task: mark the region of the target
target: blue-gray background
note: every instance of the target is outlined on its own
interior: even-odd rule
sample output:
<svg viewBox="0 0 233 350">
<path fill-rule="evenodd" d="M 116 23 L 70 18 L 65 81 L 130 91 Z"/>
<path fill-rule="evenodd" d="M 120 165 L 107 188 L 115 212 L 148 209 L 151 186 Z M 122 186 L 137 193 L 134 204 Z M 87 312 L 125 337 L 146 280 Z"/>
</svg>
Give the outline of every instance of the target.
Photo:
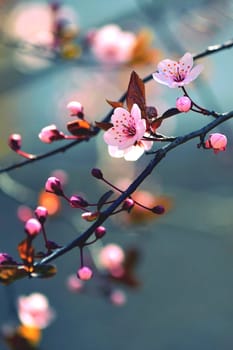
<svg viewBox="0 0 233 350">
<path fill-rule="evenodd" d="M 10 294 L 14 296 L 38 291 L 46 294 L 57 313 L 56 321 L 43 333 L 42 349 L 74 349 L 91 350 L 120 349 L 190 350 L 194 349 L 213 350 L 218 349 L 231 350 L 233 341 L 233 238 L 232 234 L 233 220 L 232 178 L 233 168 L 232 122 L 217 129 L 227 134 L 229 141 L 227 152 L 216 155 L 196 149 L 196 140 L 170 153 L 148 180 L 143 187 L 151 192 L 169 195 L 174 203 L 172 210 L 159 220 L 139 227 L 123 228 L 112 222 L 107 223 L 108 235 L 103 242 L 121 243 L 125 246 L 140 245 L 142 250 L 142 259 L 137 271 L 144 285 L 137 291 L 127 291 L 128 303 L 122 308 L 114 307 L 102 297 L 69 294 L 65 286 L 66 276 L 76 271 L 79 264 L 78 252 L 72 252 L 57 260 L 58 275 L 50 280 L 25 280 L 17 282 L 11 287 L 0 287 L 1 307 L 0 323 L 12 320 Z M 108 110 L 103 98 L 117 99 L 127 85 L 128 70 L 119 74 L 91 65 L 83 65 L 60 62 L 37 72 L 23 73 L 15 67 L 12 50 L 2 51 L 0 76 L 1 136 L 0 143 L 2 150 L 1 167 L 17 161 L 18 157 L 8 151 L 6 145 L 8 136 L 12 131 L 23 134 L 23 148 L 29 152 L 42 153 L 54 147 L 39 143 L 37 135 L 43 126 L 54 123 L 63 129 L 68 118 L 64 103 L 69 95 L 81 94 L 83 86 L 87 112 L 93 113 L 92 120 L 100 119 Z M 155 34 L 154 46 L 162 50 L 162 57 L 178 57 L 186 51 L 197 52 L 204 50 L 207 46 L 229 40 L 232 34 L 233 9 L 231 2 L 205 1 L 132 1 L 76 1 L 63 2 L 72 6 L 78 13 L 82 30 L 112 22 L 121 24 L 126 28 L 148 26 Z M 146 157 L 139 161 L 135 169 L 120 160 L 110 161 L 101 137 L 67 152 L 8 174 L 18 183 L 27 187 L 25 198 L 13 198 L 15 194 L 6 195 L 3 184 L 5 177 L 1 181 L 2 189 L 0 219 L 1 226 L 0 249 L 17 256 L 16 245 L 23 237 L 23 225 L 17 219 L 16 212 L 19 202 L 35 207 L 38 192 L 53 169 L 64 168 L 69 174 L 68 193 L 85 192 L 92 200 L 106 189 L 89 176 L 91 167 L 101 166 L 110 178 L 116 180 L 129 174 L 133 178 L 148 161 Z M 232 110 L 232 51 L 226 51 L 202 60 L 206 70 L 198 85 L 192 88 L 192 95 L 202 105 L 221 112 Z M 78 235 L 69 223 L 71 211 L 65 204 L 63 218 L 49 220 L 48 231 L 51 238 L 63 244 Z M 150 103 L 156 104 L 157 100 L 165 108 L 173 105 L 178 93 L 165 87 L 157 88 L 154 83 L 148 83 Z M 173 134 L 181 134 L 204 124 L 203 117 L 192 115 L 182 117 L 173 125 L 169 125 Z M 140 74 L 148 73 L 156 67 L 145 69 L 139 68 Z"/>
</svg>

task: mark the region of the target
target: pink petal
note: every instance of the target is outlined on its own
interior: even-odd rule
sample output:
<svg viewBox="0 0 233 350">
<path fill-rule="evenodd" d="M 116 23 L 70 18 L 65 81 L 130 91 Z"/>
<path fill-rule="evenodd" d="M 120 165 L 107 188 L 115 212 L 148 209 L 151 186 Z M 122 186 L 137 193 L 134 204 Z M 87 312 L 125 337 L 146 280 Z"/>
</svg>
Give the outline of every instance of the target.
<svg viewBox="0 0 233 350">
<path fill-rule="evenodd" d="M 191 54 L 189 53 L 187 53 L 180 59 L 179 64 L 180 68 L 185 70 L 190 71 L 193 65 L 193 58 Z"/>
<path fill-rule="evenodd" d="M 173 86 L 172 86 L 174 81 L 173 80 L 172 78 L 168 76 L 161 72 L 156 72 L 152 74 L 154 80 L 158 82 L 159 83 L 166 85 L 170 87 L 175 87 Z"/>
<path fill-rule="evenodd" d="M 151 149 L 153 145 L 153 141 L 147 141 L 141 140 L 140 143 L 142 143 L 145 151 L 147 151 Z"/>
<path fill-rule="evenodd" d="M 137 104 L 133 104 L 132 108 L 131 109 L 131 117 L 132 115 L 136 123 L 140 120 L 141 120 L 141 111 L 138 105 Z"/>
<path fill-rule="evenodd" d="M 126 117 L 128 119 L 130 115 L 130 113 L 125 109 L 121 107 L 117 107 L 114 111 L 114 112 L 111 118 L 111 121 L 114 125 L 117 121 L 121 120 Z"/>
<path fill-rule="evenodd" d="M 202 64 L 200 64 L 196 66 L 190 71 L 185 80 L 185 84 L 186 84 L 192 81 L 197 78 L 199 74 L 200 74 L 204 67 Z"/>
</svg>

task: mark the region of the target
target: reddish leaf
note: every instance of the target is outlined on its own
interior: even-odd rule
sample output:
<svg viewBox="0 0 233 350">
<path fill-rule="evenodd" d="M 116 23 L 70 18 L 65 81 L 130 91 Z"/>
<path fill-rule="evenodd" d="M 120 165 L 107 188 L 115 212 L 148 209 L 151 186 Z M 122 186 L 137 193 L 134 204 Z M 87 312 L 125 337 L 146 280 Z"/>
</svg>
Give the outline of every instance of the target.
<svg viewBox="0 0 233 350">
<path fill-rule="evenodd" d="M 89 123 L 85 120 L 79 119 L 77 119 L 73 121 L 67 123 L 67 128 L 72 135 L 83 137 L 86 136 L 91 135 L 91 127 L 90 123 Z"/>
<path fill-rule="evenodd" d="M 157 121 L 156 118 L 155 120 L 151 122 L 150 127 L 151 131 L 154 133 L 156 132 L 157 128 L 159 128 L 162 123 L 163 120 L 161 119 Z"/>
<path fill-rule="evenodd" d="M 131 74 L 129 83 L 127 91 L 126 100 L 128 110 L 130 111 L 133 105 L 133 104 L 137 104 L 139 107 L 141 111 L 143 119 L 144 118 L 146 118 L 146 110 L 145 91 L 145 87 L 143 82 L 139 77 L 135 71 L 134 70 Z"/>
<path fill-rule="evenodd" d="M 24 266 L 12 265 L 4 265 L 0 266 L 0 281 L 3 285 L 7 285 L 13 282 L 18 279 L 24 278 L 24 277 L 28 276 L 28 272 L 25 270 Z"/>
<path fill-rule="evenodd" d="M 123 107 L 123 103 L 118 101 L 114 101 L 106 100 L 107 103 L 114 108 L 121 107 Z"/>
<path fill-rule="evenodd" d="M 29 267 L 33 265 L 34 257 L 34 249 L 31 244 L 32 240 L 28 237 L 20 243 L 19 242 L 18 249 L 19 255 L 22 260 L 23 261 L 25 265 Z"/>
<path fill-rule="evenodd" d="M 113 127 L 113 124 L 112 123 L 104 122 L 95 122 L 96 126 L 101 129 L 105 131 L 106 131 L 112 127 Z"/>
<path fill-rule="evenodd" d="M 171 108 L 169 109 L 163 113 L 161 117 L 159 118 L 164 119 L 165 119 L 173 116 L 177 114 L 182 113 L 176 108 Z"/>
</svg>

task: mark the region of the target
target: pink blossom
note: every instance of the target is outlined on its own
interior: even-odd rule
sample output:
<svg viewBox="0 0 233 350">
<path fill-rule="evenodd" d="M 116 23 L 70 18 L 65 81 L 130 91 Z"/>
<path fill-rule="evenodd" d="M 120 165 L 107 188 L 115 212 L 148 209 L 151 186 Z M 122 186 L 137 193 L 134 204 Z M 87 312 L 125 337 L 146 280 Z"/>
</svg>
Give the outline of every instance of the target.
<svg viewBox="0 0 233 350">
<path fill-rule="evenodd" d="M 44 223 L 48 215 L 48 211 L 47 208 L 46 208 L 42 206 L 38 206 L 35 210 L 34 212 L 37 219 L 42 223 Z"/>
<path fill-rule="evenodd" d="M 122 266 L 123 261 L 124 263 L 125 255 L 123 250 L 119 245 L 115 244 L 109 244 L 104 247 L 100 251 L 98 259 L 101 266 L 106 269 L 111 270 L 115 270 Z"/>
<path fill-rule="evenodd" d="M 121 290 L 119 289 L 115 289 L 117 290 L 113 290 L 110 295 L 110 301 L 116 306 L 123 306 L 126 302 L 126 297 L 125 293 Z"/>
<path fill-rule="evenodd" d="M 105 26 L 94 32 L 92 31 L 91 39 L 90 41 L 92 48 L 92 50 L 97 59 L 105 63 L 110 63 L 114 64 L 121 63 L 125 63 L 130 61 L 132 57 L 134 48 L 136 43 L 136 35 L 130 32 L 123 31 L 119 26 L 112 24 Z"/>
<path fill-rule="evenodd" d="M 181 96 L 183 97 L 177 98 L 176 103 L 176 108 L 181 112 L 187 112 L 191 109 L 192 103 L 192 102 L 189 97 L 185 96 Z"/>
<path fill-rule="evenodd" d="M 156 81 L 160 83 L 168 86 L 172 88 L 180 87 L 190 83 L 199 75 L 203 68 L 203 66 L 199 64 L 193 68 L 193 58 L 190 53 L 186 53 L 178 62 L 168 59 L 162 60 L 158 65 L 157 69 L 155 73 L 153 73 L 153 77 Z"/>
<path fill-rule="evenodd" d="M 131 160 L 132 161 L 136 160 L 143 154 L 145 150 L 149 150 L 152 146 L 153 143 L 151 141 L 147 141 L 141 140 L 144 135 L 146 131 L 146 120 L 141 118 L 141 112 L 137 104 L 134 104 L 130 113 L 125 109 L 121 107 L 118 107 L 114 110 L 114 114 L 112 115 L 111 122 L 114 125 L 104 133 L 104 141 L 108 144 L 108 148 L 109 154 L 113 157 L 119 158 L 123 157 L 127 160 Z"/>
<path fill-rule="evenodd" d="M 56 140 L 62 139 L 64 138 L 64 134 L 57 129 L 56 125 L 52 124 L 52 125 L 47 126 L 42 129 L 38 136 L 39 136 L 40 140 L 45 143 L 50 143 Z"/>
<path fill-rule="evenodd" d="M 213 133 L 215 134 L 211 134 L 208 139 L 205 143 L 205 148 L 212 148 L 214 151 L 214 153 L 218 153 L 220 151 L 225 151 L 226 149 L 227 142 L 227 138 L 224 134 L 218 133 Z"/>
<path fill-rule="evenodd" d="M 18 297 L 17 304 L 18 315 L 20 320 L 22 324 L 31 327 L 35 327 L 41 329 L 46 328 L 51 322 L 55 316 L 54 311 L 50 307 L 48 300 L 43 294 L 37 293 L 33 293 L 28 296 L 22 296 Z"/>
<path fill-rule="evenodd" d="M 83 281 L 82 281 L 78 278 L 77 277 L 75 274 L 73 274 L 68 277 L 66 282 L 67 286 L 67 287 L 71 292 L 75 293 L 80 292 L 83 288 L 84 284 Z"/>
</svg>

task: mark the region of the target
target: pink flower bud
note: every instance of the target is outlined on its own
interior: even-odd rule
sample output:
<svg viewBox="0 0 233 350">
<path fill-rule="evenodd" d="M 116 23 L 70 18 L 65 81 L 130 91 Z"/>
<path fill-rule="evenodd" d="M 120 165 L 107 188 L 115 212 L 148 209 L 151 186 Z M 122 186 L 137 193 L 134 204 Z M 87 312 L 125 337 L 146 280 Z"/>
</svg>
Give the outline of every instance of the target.
<svg viewBox="0 0 233 350">
<path fill-rule="evenodd" d="M 44 223 L 48 215 L 48 211 L 47 208 L 46 208 L 42 206 L 38 206 L 35 210 L 34 212 L 37 219 L 42 223 Z"/>
<path fill-rule="evenodd" d="M 39 221 L 36 219 L 32 218 L 28 220 L 26 221 L 28 222 L 26 222 L 24 227 L 25 231 L 28 235 L 32 236 L 32 237 L 37 235 L 40 231 L 41 229 L 41 225 Z"/>
<path fill-rule="evenodd" d="M 84 266 L 80 268 L 77 272 L 77 277 L 81 280 L 85 281 L 91 279 L 93 275 L 93 271 L 88 267 L 86 266 Z"/>
<path fill-rule="evenodd" d="M 106 233 L 106 228 L 104 226 L 100 226 L 98 227 L 97 227 L 95 231 L 95 235 L 97 239 L 101 239 Z"/>
<path fill-rule="evenodd" d="M 70 201 L 70 205 L 74 208 L 83 208 L 88 206 L 90 204 L 87 201 L 80 196 L 76 195 L 72 195 L 69 200 Z"/>
<path fill-rule="evenodd" d="M 21 147 L 22 143 L 22 138 L 20 134 L 12 134 L 9 136 L 8 143 L 9 147 L 14 151 L 18 151 Z"/>
<path fill-rule="evenodd" d="M 177 98 L 176 103 L 176 108 L 181 112 L 187 112 L 191 109 L 192 103 L 192 102 L 189 97 L 185 96 L 181 96 L 183 97 Z"/>
<path fill-rule="evenodd" d="M 70 116 L 77 116 L 81 118 L 83 117 L 83 107 L 81 103 L 77 101 L 72 101 L 67 104 L 67 109 L 69 110 L 70 114 Z"/>
<path fill-rule="evenodd" d="M 54 193 L 54 194 L 62 196 L 64 195 L 61 183 L 59 179 L 55 177 L 49 177 L 46 182 L 45 186 L 45 190 L 48 192 Z"/>
<path fill-rule="evenodd" d="M 211 134 L 208 139 L 205 143 L 205 147 L 208 148 L 212 148 L 214 151 L 214 153 L 218 153 L 220 151 L 225 151 L 227 143 L 227 138 L 224 134 L 218 133 L 213 133 L 215 134 Z"/>
<path fill-rule="evenodd" d="M 64 139 L 64 134 L 57 129 L 56 125 L 53 124 L 43 128 L 39 134 L 40 135 L 38 135 L 41 141 L 45 143 L 50 143 L 54 141 L 61 140 L 59 139 Z"/>
<path fill-rule="evenodd" d="M 122 209 L 127 211 L 130 212 L 134 205 L 134 200 L 131 198 L 127 198 L 124 202 L 122 208 Z"/>
</svg>

